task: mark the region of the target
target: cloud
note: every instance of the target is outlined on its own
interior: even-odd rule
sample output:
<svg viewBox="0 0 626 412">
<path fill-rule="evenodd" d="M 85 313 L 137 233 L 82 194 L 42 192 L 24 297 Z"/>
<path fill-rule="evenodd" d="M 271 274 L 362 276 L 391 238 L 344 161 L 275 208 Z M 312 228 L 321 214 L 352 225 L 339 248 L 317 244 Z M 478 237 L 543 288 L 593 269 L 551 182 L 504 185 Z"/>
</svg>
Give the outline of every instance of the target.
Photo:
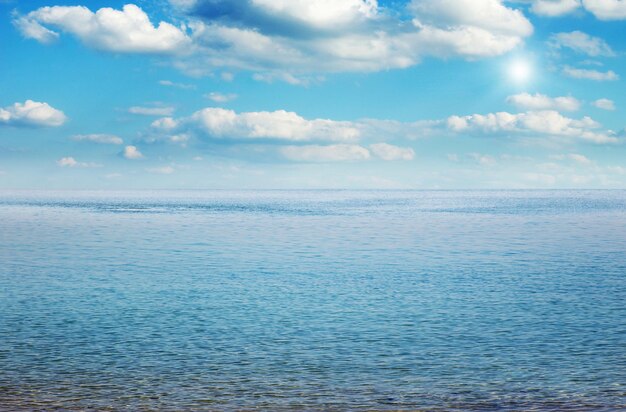
<svg viewBox="0 0 626 412">
<path fill-rule="evenodd" d="M 102 8 L 94 12 L 83 6 L 64 6 L 42 7 L 23 16 L 16 17 L 15 23 L 25 37 L 34 39 L 45 44 L 50 43 L 59 37 L 59 33 L 53 31 L 50 27 L 69 33 L 75 36 L 88 46 L 101 50 L 122 53 L 142 53 L 175 54 L 186 50 L 191 44 L 189 37 L 179 28 L 165 22 L 161 22 L 155 27 L 142 9 L 132 4 L 127 4 L 120 10 L 109 8 Z"/>
<path fill-rule="evenodd" d="M 217 92 L 212 92 L 207 94 L 203 96 L 215 102 L 220 103 L 225 103 L 233 100 L 239 97 L 235 94 L 229 93 L 231 94 L 224 94 Z"/>
<path fill-rule="evenodd" d="M 51 30 L 44 27 L 35 20 L 29 19 L 25 17 L 19 17 L 13 21 L 14 26 L 21 32 L 24 37 L 33 39 L 43 44 L 52 44 L 59 38 L 59 34 Z"/>
<path fill-rule="evenodd" d="M 302 75 L 317 72 L 346 72 L 375 71 L 414 66 L 425 56 L 477 58 L 501 55 L 520 45 L 533 31 L 532 25 L 520 11 L 506 6 L 499 0 L 430 0 L 412 1 L 406 10 L 399 12 L 381 6 L 374 0 L 200 0 L 194 2 L 176 3 L 183 11 L 196 20 L 189 23 L 194 44 L 194 55 L 175 63 L 181 70 L 195 74 L 210 72 L 212 68 L 230 68 L 255 71 L 257 80 L 269 81 L 280 80 L 295 84 L 307 84 Z"/>
<path fill-rule="evenodd" d="M 425 56 L 456 57 L 471 59 L 502 55 L 520 45 L 533 31 L 533 26 L 520 10 L 508 6 L 501 0 L 414 0 L 400 9 L 382 6 L 375 0 L 211 0 L 181 1 L 171 0 L 172 5 L 188 20 L 180 28 L 166 22 L 153 25 L 146 13 L 136 5 L 125 5 L 121 10 L 102 8 L 94 12 L 83 6 L 64 6 L 42 7 L 13 20 L 24 36 L 48 45 L 58 39 L 61 32 L 72 34 L 89 47 L 117 53 L 147 53 L 176 55 L 171 63 L 185 73 L 196 76 L 212 75 L 215 70 L 243 70 L 255 72 L 257 79 L 265 81 L 279 80 L 302 85 L 310 83 L 312 73 L 337 72 L 367 72 L 409 67 L 418 64 Z M 181 85 L 165 80 L 161 84 L 177 88 Z M 222 78 L 227 81 L 232 74 L 222 71 Z"/>
<path fill-rule="evenodd" d="M 580 7 L 580 0 L 536 0 L 532 2 L 531 11 L 535 14 L 543 16 L 554 17 L 565 15 L 571 13 Z"/>
<path fill-rule="evenodd" d="M 476 27 L 494 33 L 523 37 L 528 36 L 533 32 L 532 24 L 528 21 L 521 11 L 504 6 L 500 0 L 412 0 L 409 5 L 409 9 L 415 11 L 418 19 L 431 24 L 452 27 Z"/>
<path fill-rule="evenodd" d="M 596 81 L 614 81 L 619 79 L 619 77 L 616 73 L 611 70 L 605 72 L 601 72 L 596 70 L 584 69 L 573 68 L 566 65 L 563 69 L 563 73 L 573 78 L 593 80 Z"/>
<path fill-rule="evenodd" d="M 271 112 L 248 112 L 238 113 L 234 111 L 221 108 L 205 108 L 187 118 L 177 119 L 166 118 L 153 122 L 152 126 L 156 132 L 160 131 L 169 135 L 184 133 L 190 133 L 214 139 L 230 139 L 257 140 L 262 139 L 305 142 L 310 141 L 349 142 L 357 140 L 360 134 L 359 130 L 353 123 L 323 119 L 306 119 L 293 112 L 282 110 Z"/>
<path fill-rule="evenodd" d="M 623 0 L 534 0 L 532 2 L 531 11 L 536 14 L 545 16 L 554 17 L 560 16 L 571 13 L 580 7 L 582 1 L 582 6 L 600 20 L 621 20 L 626 19 L 626 2 Z"/>
<path fill-rule="evenodd" d="M 142 153 L 140 152 L 136 146 L 129 145 L 124 148 L 122 154 L 124 158 L 133 160 L 136 159 L 140 159 L 144 157 Z"/>
<path fill-rule="evenodd" d="M 286 158 L 294 161 L 307 162 L 327 162 L 350 161 L 366 160 L 370 158 L 370 152 L 365 148 L 358 145 L 340 144 L 323 146 L 319 145 L 295 146 L 286 146 L 281 148 L 280 151 Z"/>
<path fill-rule="evenodd" d="M 611 111 L 615 110 L 615 105 L 613 101 L 605 98 L 602 98 L 592 102 L 592 105 L 598 108 L 605 110 Z"/>
<path fill-rule="evenodd" d="M 15 103 L 11 106 L 0 108 L 0 125 L 35 127 L 54 127 L 63 125 L 66 122 L 67 118 L 63 112 L 52 107 L 48 103 L 36 102 L 31 100 L 27 100 L 23 103 Z"/>
<path fill-rule="evenodd" d="M 551 110 L 542 111 L 530 111 L 525 113 L 513 114 L 505 112 L 491 113 L 484 115 L 477 114 L 468 116 L 452 116 L 447 119 L 448 128 L 456 133 L 511 134 L 521 133 L 528 135 L 543 135 L 561 137 L 574 138 L 597 143 L 615 143 L 619 141 L 612 131 L 596 131 L 602 126 L 590 118 L 574 119 L 563 116 L 559 112 Z"/>
<path fill-rule="evenodd" d="M 75 135 L 71 137 L 71 140 L 80 142 L 84 141 L 102 144 L 110 144 L 119 145 L 123 144 L 123 140 L 119 137 L 114 135 L 104 134 L 88 134 L 84 135 Z"/>
<path fill-rule="evenodd" d="M 585 156 L 581 154 L 571 153 L 572 154 L 560 155 L 555 155 L 551 156 L 552 159 L 559 160 L 564 160 L 568 159 L 573 161 L 582 165 L 588 165 L 593 164 L 591 160 Z"/>
<path fill-rule="evenodd" d="M 381 159 L 386 161 L 405 160 L 413 160 L 415 156 L 415 151 L 411 148 L 406 148 L 400 147 L 385 143 L 379 143 L 368 146 L 372 154 Z"/>
<path fill-rule="evenodd" d="M 101 167 L 103 166 L 95 163 L 90 163 L 80 162 L 76 161 L 73 157 L 63 157 L 56 162 L 58 166 L 62 167 L 77 168 L 94 168 Z"/>
<path fill-rule="evenodd" d="M 174 107 L 145 107 L 133 106 L 128 109 L 128 112 L 132 114 L 150 116 L 171 116 L 174 111 Z"/>
<path fill-rule="evenodd" d="M 467 156 L 478 164 L 482 166 L 493 166 L 497 164 L 497 160 L 493 157 L 489 155 L 478 153 L 469 153 Z"/>
<path fill-rule="evenodd" d="M 584 7 L 599 19 L 604 20 L 621 20 L 626 19 L 626 1 L 622 0 L 582 0 Z"/>
<path fill-rule="evenodd" d="M 602 56 L 606 56 L 608 57 L 615 56 L 615 54 L 611 47 L 601 38 L 591 36 L 585 33 L 577 31 L 566 33 L 559 33 L 552 35 L 549 44 L 553 47 L 558 49 L 563 48 L 568 48 L 576 52 L 588 55 L 593 57 Z"/>
<path fill-rule="evenodd" d="M 162 166 L 164 167 L 148 168 L 145 170 L 149 172 L 156 174 L 162 174 L 167 175 L 171 174 L 175 172 L 175 169 L 171 166 Z"/>
<path fill-rule="evenodd" d="M 556 97 L 554 98 L 538 93 L 532 95 L 527 92 L 507 97 L 506 102 L 526 110 L 547 110 L 551 109 L 563 111 L 574 111 L 579 110 L 581 103 L 576 98 L 569 96 Z"/>
<path fill-rule="evenodd" d="M 196 86 L 192 84 L 181 83 L 173 82 L 169 80 L 160 80 L 158 83 L 163 86 L 177 88 L 185 90 L 195 90 Z"/>
</svg>

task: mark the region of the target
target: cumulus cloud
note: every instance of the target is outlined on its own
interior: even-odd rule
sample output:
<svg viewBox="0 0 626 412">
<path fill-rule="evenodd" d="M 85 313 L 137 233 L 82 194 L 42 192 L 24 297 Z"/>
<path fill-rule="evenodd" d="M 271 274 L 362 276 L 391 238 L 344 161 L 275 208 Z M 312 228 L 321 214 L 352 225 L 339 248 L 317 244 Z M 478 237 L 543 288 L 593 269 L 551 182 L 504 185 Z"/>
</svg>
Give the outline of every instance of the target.
<svg viewBox="0 0 626 412">
<path fill-rule="evenodd" d="M 84 134 L 82 135 L 75 135 L 71 137 L 71 140 L 80 142 L 83 141 L 96 143 L 103 144 L 110 144 L 119 145 L 123 144 L 123 140 L 119 137 L 114 135 L 106 134 Z"/>
<path fill-rule="evenodd" d="M 521 11 L 505 6 L 501 0 L 424 0 L 411 2 L 407 9 L 409 14 L 392 12 L 372 0 L 201 0 L 179 5 L 188 15 L 201 20 L 190 23 L 195 49 L 194 55 L 185 61 L 178 62 L 178 67 L 195 75 L 216 66 L 257 71 L 258 80 L 280 80 L 296 84 L 306 84 L 301 75 L 314 72 L 373 71 L 407 67 L 417 64 L 425 56 L 455 56 L 474 58 L 500 55 L 513 49 L 532 33 L 533 27 Z"/>
<path fill-rule="evenodd" d="M 0 108 L 0 125 L 35 127 L 54 127 L 63 125 L 67 119 L 63 112 L 54 108 L 47 103 L 27 100 L 23 103 L 15 103 L 11 106 Z"/>
<path fill-rule="evenodd" d="M 158 83 L 163 86 L 177 88 L 185 90 L 192 90 L 196 89 L 196 86 L 192 84 L 180 83 L 175 82 L 168 80 L 160 80 Z"/>
<path fill-rule="evenodd" d="M 592 13 L 599 19 L 604 20 L 621 20 L 626 19 L 626 1 L 622 0 L 582 0 L 585 8 Z"/>
<path fill-rule="evenodd" d="M 596 71 L 598 70 L 584 69 L 574 68 L 566 65 L 563 69 L 563 73 L 570 77 L 580 79 L 585 79 L 597 81 L 614 81 L 619 79 L 619 75 L 617 75 L 614 71 L 610 70 L 606 72 Z"/>
<path fill-rule="evenodd" d="M 370 153 L 368 149 L 358 145 L 340 144 L 323 146 L 319 145 L 293 146 L 286 146 L 281 148 L 280 151 L 286 158 L 293 161 L 310 162 L 329 162 L 366 160 L 370 158 Z"/>
<path fill-rule="evenodd" d="M 175 172 L 175 169 L 171 166 L 162 166 L 164 167 L 148 168 L 145 170 L 149 172 L 156 174 L 162 174 L 167 175 L 171 174 Z"/>
<path fill-rule="evenodd" d="M 554 17 L 561 16 L 573 12 L 582 6 L 600 20 L 621 20 L 626 19 L 626 2 L 623 0 L 532 0 L 531 11 L 536 14 L 545 16 Z"/>
<path fill-rule="evenodd" d="M 174 107 L 147 107 L 133 106 L 128 109 L 128 112 L 132 114 L 148 116 L 171 116 L 174 111 Z"/>
<path fill-rule="evenodd" d="M 226 94 L 225 94 L 218 92 L 213 92 L 206 94 L 205 97 L 217 103 L 225 103 L 234 100 L 238 97 L 237 95 L 232 93 Z"/>
<path fill-rule="evenodd" d="M 497 161 L 493 156 L 479 153 L 469 153 L 467 156 L 478 164 L 482 166 L 492 166 L 498 163 L 497 162 Z"/>
<path fill-rule="evenodd" d="M 557 160 L 570 160 L 582 165 L 588 165 L 592 164 L 592 161 L 584 155 L 575 153 L 570 153 L 572 154 L 555 155 L 551 156 L 552 159 Z"/>
<path fill-rule="evenodd" d="M 615 105 L 613 101 L 609 99 L 603 98 L 592 102 L 592 105 L 596 107 L 604 110 L 611 111 L 615 110 Z"/>
<path fill-rule="evenodd" d="M 255 140 L 264 139 L 284 141 L 322 141 L 349 142 L 357 140 L 361 132 L 353 123 L 323 119 L 306 119 L 295 113 L 283 110 L 268 112 L 248 112 L 238 113 L 234 111 L 221 108 L 206 108 L 195 113 L 190 117 L 177 120 L 169 118 L 160 119 L 152 124 L 156 132 L 160 131 L 167 134 L 172 135 L 183 133 L 193 133 L 206 137 L 216 139 Z"/>
<path fill-rule="evenodd" d="M 554 17 L 568 14 L 579 8 L 581 4 L 579 0 L 534 0 L 531 7 L 531 11 L 535 14 L 543 16 Z"/>
<path fill-rule="evenodd" d="M 506 102 L 526 110 L 547 110 L 552 109 L 562 111 L 575 111 L 580 108 L 581 104 L 576 98 L 569 96 L 554 97 L 554 98 L 538 93 L 532 95 L 527 92 L 507 97 Z"/>
<path fill-rule="evenodd" d="M 75 158 L 71 157 L 63 157 L 56 162 L 58 166 L 62 167 L 75 168 L 94 168 L 101 167 L 101 165 L 94 163 L 78 162 Z"/>
<path fill-rule="evenodd" d="M 457 27 L 462 26 L 479 28 L 494 33 L 517 36 L 527 36 L 533 33 L 533 27 L 521 11 L 504 6 L 500 0 L 412 0 L 408 9 L 415 11 L 418 18 L 430 24 Z"/>
<path fill-rule="evenodd" d="M 132 145 L 127 145 L 124 149 L 122 153 L 123 157 L 124 157 L 131 160 L 140 159 L 144 157 L 142 153 L 139 151 L 137 147 Z"/>
<path fill-rule="evenodd" d="M 608 131 L 598 131 L 602 126 L 589 117 L 585 116 L 581 119 L 572 119 L 552 110 L 544 110 L 542 111 L 532 111 L 516 114 L 505 112 L 491 113 L 484 115 L 478 114 L 467 116 L 452 116 L 447 119 L 448 128 L 457 133 L 515 134 L 520 133 L 534 135 L 542 135 L 580 139 L 596 143 L 615 143 L 619 141 L 614 132 Z"/>
<path fill-rule="evenodd" d="M 160 22 L 158 26 L 154 26 L 145 12 L 137 6 L 132 4 L 127 4 L 120 10 L 109 8 L 102 8 L 94 12 L 83 6 L 63 6 L 43 7 L 31 12 L 26 15 L 17 17 L 15 23 L 25 37 L 34 39 L 42 43 L 50 43 L 59 37 L 59 33 L 51 29 L 57 29 L 75 36 L 88 46 L 102 50 L 121 53 L 178 53 L 185 50 L 191 43 L 189 38 L 183 30 L 165 22 Z"/>
<path fill-rule="evenodd" d="M 20 17 L 12 22 L 18 29 L 24 37 L 33 39 L 43 44 L 50 44 L 56 41 L 59 37 L 58 33 L 44 27 L 35 20 L 24 17 Z"/>
<path fill-rule="evenodd" d="M 174 66 L 191 75 L 207 75 L 222 69 L 249 70 L 257 73 L 257 78 L 266 81 L 280 80 L 296 84 L 307 84 L 312 80 L 304 75 L 319 72 L 374 71 L 409 67 L 419 63 L 424 56 L 459 57 L 471 59 L 501 55 L 520 45 L 533 31 L 533 26 L 520 10 L 508 6 L 501 0 L 414 0 L 401 10 L 391 10 L 374 0 L 212 0 L 180 1 L 170 0 L 174 7 L 179 9 L 189 20 L 180 28 L 162 21 L 156 27 L 140 7 L 130 4 L 120 9 L 102 8 L 94 12 L 83 6 L 65 6 L 43 7 L 15 18 L 14 22 L 24 36 L 46 44 L 54 42 L 63 31 L 77 37 L 87 46 L 110 52 L 176 54 Z M 181 85 L 165 80 L 160 84 L 176 87 Z M 222 72 L 227 81 L 230 72 Z"/>
<path fill-rule="evenodd" d="M 602 39 L 598 37 L 594 37 L 580 31 L 574 31 L 567 33 L 557 33 L 552 36 L 549 44 L 553 47 L 558 49 L 563 48 L 568 48 L 576 52 L 588 55 L 593 57 L 602 56 L 614 56 L 615 54 L 611 47 Z"/>
<path fill-rule="evenodd" d="M 406 160 L 413 160 L 415 156 L 415 151 L 411 148 L 406 148 L 400 147 L 385 143 L 377 143 L 369 146 L 370 151 L 374 156 L 378 157 L 383 160 L 387 161 Z"/>
</svg>

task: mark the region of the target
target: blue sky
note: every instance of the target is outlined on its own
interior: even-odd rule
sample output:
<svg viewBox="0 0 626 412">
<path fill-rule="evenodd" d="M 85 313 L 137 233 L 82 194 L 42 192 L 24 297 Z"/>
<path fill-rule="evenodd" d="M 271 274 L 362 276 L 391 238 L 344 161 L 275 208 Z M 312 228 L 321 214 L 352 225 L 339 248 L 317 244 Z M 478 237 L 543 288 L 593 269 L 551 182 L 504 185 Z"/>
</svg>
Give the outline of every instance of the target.
<svg viewBox="0 0 626 412">
<path fill-rule="evenodd" d="M 564 0 L 510 1 L 488 0 L 237 0 L 85 1 L 1 0 L 0 11 L 0 188 L 111 189 L 198 188 L 389 188 L 442 189 L 467 188 L 626 188 L 625 110 L 626 44 L 626 1 L 616 0 Z"/>
</svg>

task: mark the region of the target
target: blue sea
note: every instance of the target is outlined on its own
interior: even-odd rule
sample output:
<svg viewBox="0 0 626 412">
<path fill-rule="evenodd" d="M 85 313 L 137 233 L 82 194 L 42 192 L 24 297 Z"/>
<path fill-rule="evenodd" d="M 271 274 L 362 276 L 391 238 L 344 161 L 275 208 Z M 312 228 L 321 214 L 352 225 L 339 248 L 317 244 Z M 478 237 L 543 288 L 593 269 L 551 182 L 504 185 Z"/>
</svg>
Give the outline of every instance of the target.
<svg viewBox="0 0 626 412">
<path fill-rule="evenodd" d="M 162 191 L 140 192 L 44 192 L 4 191 L 0 193 L 0 411 L 215 411 L 246 410 L 289 411 L 423 410 L 432 411 L 626 411 L 626 191 Z"/>
</svg>

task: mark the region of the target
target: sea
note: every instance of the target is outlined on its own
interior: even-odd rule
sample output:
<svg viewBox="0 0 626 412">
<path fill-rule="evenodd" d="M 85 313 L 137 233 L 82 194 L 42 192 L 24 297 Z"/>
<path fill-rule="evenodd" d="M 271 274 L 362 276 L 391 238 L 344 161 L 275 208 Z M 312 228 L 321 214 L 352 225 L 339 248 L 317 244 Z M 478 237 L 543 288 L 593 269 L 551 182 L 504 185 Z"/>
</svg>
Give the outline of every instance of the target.
<svg viewBox="0 0 626 412">
<path fill-rule="evenodd" d="M 319 191 L 0 191 L 0 411 L 626 411 L 626 191 Z"/>
</svg>

